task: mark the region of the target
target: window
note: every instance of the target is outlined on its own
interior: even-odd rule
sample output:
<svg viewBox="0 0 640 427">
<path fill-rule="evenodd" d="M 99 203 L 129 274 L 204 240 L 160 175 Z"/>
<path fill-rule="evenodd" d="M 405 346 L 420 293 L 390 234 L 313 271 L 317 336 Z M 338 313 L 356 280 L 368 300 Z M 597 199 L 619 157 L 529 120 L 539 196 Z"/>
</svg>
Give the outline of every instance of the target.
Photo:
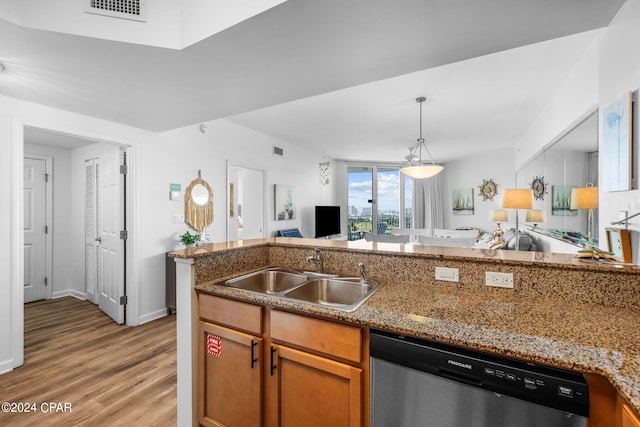
<svg viewBox="0 0 640 427">
<path fill-rule="evenodd" d="M 377 234 L 390 234 L 393 228 L 412 228 L 412 193 L 413 183 L 411 178 L 401 174 L 398 166 L 374 165 L 350 165 L 348 169 L 348 220 L 349 238 L 352 240 L 361 239 L 364 232 L 371 232 Z"/>
</svg>

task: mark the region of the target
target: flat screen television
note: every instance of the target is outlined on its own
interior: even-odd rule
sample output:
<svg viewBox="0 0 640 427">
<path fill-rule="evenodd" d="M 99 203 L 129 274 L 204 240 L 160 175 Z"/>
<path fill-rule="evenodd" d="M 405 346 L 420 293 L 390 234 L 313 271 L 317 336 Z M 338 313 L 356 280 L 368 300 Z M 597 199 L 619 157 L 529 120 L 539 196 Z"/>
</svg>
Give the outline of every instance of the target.
<svg viewBox="0 0 640 427">
<path fill-rule="evenodd" d="M 340 206 L 315 206 L 315 238 L 341 234 L 341 229 Z"/>
</svg>

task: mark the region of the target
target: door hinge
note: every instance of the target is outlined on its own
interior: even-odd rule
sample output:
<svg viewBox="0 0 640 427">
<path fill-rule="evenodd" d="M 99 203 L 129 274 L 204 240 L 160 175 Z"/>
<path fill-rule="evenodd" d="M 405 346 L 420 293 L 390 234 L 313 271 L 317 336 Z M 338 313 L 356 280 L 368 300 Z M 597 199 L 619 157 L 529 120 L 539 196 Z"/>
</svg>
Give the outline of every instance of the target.
<svg viewBox="0 0 640 427">
<path fill-rule="evenodd" d="M 45 225 L 44 230 L 45 234 L 48 234 L 48 225 Z"/>
<path fill-rule="evenodd" d="M 120 165 L 120 174 L 126 175 L 128 172 L 128 165 L 124 164 L 122 165 Z"/>
<path fill-rule="evenodd" d="M 45 275 L 44 281 L 44 285 L 47 286 L 48 284 L 48 279 Z"/>
<path fill-rule="evenodd" d="M 128 239 L 128 231 L 126 230 L 121 230 L 120 233 L 120 238 L 121 240 L 125 240 Z"/>
<path fill-rule="evenodd" d="M 45 182 L 48 182 L 49 180 L 49 175 L 50 174 L 46 173 L 44 174 Z"/>
<path fill-rule="evenodd" d="M 120 305 L 126 305 L 128 303 L 128 299 L 126 295 L 124 295 L 120 297 Z"/>
</svg>

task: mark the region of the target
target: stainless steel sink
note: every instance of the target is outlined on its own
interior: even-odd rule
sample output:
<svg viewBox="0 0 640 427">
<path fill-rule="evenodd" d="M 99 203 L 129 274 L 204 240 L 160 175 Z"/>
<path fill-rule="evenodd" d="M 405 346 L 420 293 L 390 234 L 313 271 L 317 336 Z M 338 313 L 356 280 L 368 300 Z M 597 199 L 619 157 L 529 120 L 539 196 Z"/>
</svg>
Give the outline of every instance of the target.
<svg viewBox="0 0 640 427">
<path fill-rule="evenodd" d="M 321 306 L 330 307 L 346 311 L 353 311 L 359 307 L 363 302 L 375 292 L 380 285 L 379 282 L 370 279 L 362 282 L 360 278 L 320 278 L 310 280 L 303 284 L 289 291 L 285 292 L 284 297 L 294 299 Z"/>
<path fill-rule="evenodd" d="M 228 280 L 224 284 L 230 287 L 307 303 L 324 307 L 329 307 L 344 311 L 354 311 L 382 285 L 377 280 L 369 279 L 363 280 L 359 277 L 337 277 L 330 275 L 307 274 L 283 268 L 269 268 Z"/>
<path fill-rule="evenodd" d="M 255 292 L 271 294 L 283 292 L 301 284 L 308 280 L 307 276 L 303 275 L 292 270 L 274 268 L 260 271 L 229 280 L 225 284 L 231 287 Z"/>
</svg>

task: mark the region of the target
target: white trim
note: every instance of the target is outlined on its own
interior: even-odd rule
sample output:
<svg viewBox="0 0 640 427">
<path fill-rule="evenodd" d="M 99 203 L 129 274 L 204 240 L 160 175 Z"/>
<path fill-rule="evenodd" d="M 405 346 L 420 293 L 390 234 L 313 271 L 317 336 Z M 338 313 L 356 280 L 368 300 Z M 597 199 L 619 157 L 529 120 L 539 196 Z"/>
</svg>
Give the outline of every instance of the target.
<svg viewBox="0 0 640 427">
<path fill-rule="evenodd" d="M 24 210 L 23 190 L 24 182 L 24 152 L 24 127 L 22 122 L 14 117 L 12 124 L 10 147 L 10 180 L 9 184 L 10 216 L 10 282 L 12 286 L 10 290 L 11 301 L 10 318 L 12 334 L 11 349 L 13 369 L 24 364 L 24 242 L 24 226 L 23 222 Z"/>
<path fill-rule="evenodd" d="M 14 363 L 13 359 L 9 359 L 9 360 L 1 362 L 0 365 L 0 375 L 12 371 L 14 367 Z"/>
<path fill-rule="evenodd" d="M 262 173 L 263 181 L 263 202 L 262 237 L 265 237 L 267 233 L 267 224 L 266 220 L 267 216 L 267 196 L 268 192 L 267 175 L 267 171 L 264 169 L 259 167 L 246 165 L 241 163 L 237 163 L 227 160 L 226 175 L 226 208 L 225 212 L 226 232 L 226 241 L 229 241 L 230 236 L 229 223 L 230 199 L 229 195 L 230 173 L 230 168 L 235 167 L 253 170 Z M 236 187 L 236 193 L 238 190 Z"/>
<path fill-rule="evenodd" d="M 140 316 L 139 320 L 139 324 L 142 324 L 150 322 L 161 318 L 167 316 L 167 310 L 168 309 L 164 308 L 154 312 L 143 314 L 145 315 Z"/>
<path fill-rule="evenodd" d="M 86 293 L 80 292 L 80 291 L 67 289 L 67 290 L 60 291 L 56 292 L 53 293 L 52 298 L 55 299 L 69 296 L 82 300 L 87 300 L 86 295 Z"/>
<path fill-rule="evenodd" d="M 55 282 L 53 272 L 53 242 L 55 230 L 54 231 L 53 214 L 53 157 L 50 155 L 44 155 L 24 153 L 23 158 L 27 158 L 45 161 L 45 172 L 49 178 L 45 184 L 46 189 L 45 194 L 45 219 L 48 229 L 45 240 L 45 276 L 47 279 L 47 285 L 45 289 L 45 299 L 51 299 Z"/>
</svg>

